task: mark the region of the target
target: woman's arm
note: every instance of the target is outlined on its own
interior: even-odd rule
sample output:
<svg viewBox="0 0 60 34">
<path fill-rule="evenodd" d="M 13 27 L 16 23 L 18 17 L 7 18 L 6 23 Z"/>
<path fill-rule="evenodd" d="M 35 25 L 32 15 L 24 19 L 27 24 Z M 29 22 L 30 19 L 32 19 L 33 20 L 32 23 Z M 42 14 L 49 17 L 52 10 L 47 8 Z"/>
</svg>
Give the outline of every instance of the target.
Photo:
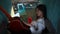
<svg viewBox="0 0 60 34">
<path fill-rule="evenodd" d="M 30 24 L 29 24 L 23 21 L 24 24 L 30 27 L 32 25 Z"/>
</svg>

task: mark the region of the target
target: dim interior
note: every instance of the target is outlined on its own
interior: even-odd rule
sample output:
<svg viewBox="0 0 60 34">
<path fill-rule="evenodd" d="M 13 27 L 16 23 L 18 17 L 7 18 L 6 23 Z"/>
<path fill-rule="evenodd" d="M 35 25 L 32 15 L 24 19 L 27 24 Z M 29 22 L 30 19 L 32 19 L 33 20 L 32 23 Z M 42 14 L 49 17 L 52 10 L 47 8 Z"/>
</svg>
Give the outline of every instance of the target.
<svg viewBox="0 0 60 34">
<path fill-rule="evenodd" d="M 59 33 L 59 23 L 60 23 L 60 21 L 59 21 L 60 19 L 59 19 L 60 17 L 59 14 L 60 14 L 60 10 L 59 10 L 60 8 L 59 7 L 60 5 L 59 5 L 59 0 L 7 0 L 5 1 L 5 0 L 2 0 L 0 1 L 0 34 L 5 34 L 6 33 L 7 34 L 8 33 L 8 34 L 56 34 L 56 33 Z M 39 23 L 39 26 L 37 26 L 37 24 L 36 24 L 38 21 L 40 22 L 38 19 L 41 19 L 41 11 L 43 16 L 45 16 L 42 18 L 42 22 L 46 25 L 43 25 L 41 23 Z M 42 6 L 41 5 L 46 5 L 46 8 L 45 9 L 44 8 L 43 9 L 41 8 Z M 31 24 L 33 24 L 34 25 L 33 27 L 35 28 L 33 29 L 32 30 L 30 29 L 32 26 Z M 45 19 L 47 16 L 48 20 L 45 22 Z M 47 12 L 42 12 L 46 10 Z M 40 11 L 40 14 L 39 14 L 39 11 Z M 36 31 L 34 30 L 36 28 Z M 36 25 L 37 27 L 34 26 Z M 38 31 L 41 30 L 41 31 Z M 47 14 L 45 15 L 45 14 Z M 48 21 L 48 20 L 50 20 Z M 52 22 L 50 23 L 50 22 Z M 38 29 L 39 28 L 39 30 Z M 40 28 L 42 28 L 40 29 Z M 39 5 L 40 5 L 40 6 Z M 39 6 L 39 7 L 38 6 Z M 41 7 L 40 6 L 41 6 Z M 44 15 L 43 14 L 44 14 Z M 44 28 L 44 29 L 43 29 Z"/>
</svg>

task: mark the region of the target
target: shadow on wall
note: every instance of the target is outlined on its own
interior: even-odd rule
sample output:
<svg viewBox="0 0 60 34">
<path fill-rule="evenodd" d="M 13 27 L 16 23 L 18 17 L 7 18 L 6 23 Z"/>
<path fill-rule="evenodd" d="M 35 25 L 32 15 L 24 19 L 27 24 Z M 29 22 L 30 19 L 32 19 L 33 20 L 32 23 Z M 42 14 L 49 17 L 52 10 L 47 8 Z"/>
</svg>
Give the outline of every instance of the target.
<svg viewBox="0 0 60 34">
<path fill-rule="evenodd" d="M 58 19 L 57 30 L 57 34 L 60 34 L 60 18 Z"/>
</svg>

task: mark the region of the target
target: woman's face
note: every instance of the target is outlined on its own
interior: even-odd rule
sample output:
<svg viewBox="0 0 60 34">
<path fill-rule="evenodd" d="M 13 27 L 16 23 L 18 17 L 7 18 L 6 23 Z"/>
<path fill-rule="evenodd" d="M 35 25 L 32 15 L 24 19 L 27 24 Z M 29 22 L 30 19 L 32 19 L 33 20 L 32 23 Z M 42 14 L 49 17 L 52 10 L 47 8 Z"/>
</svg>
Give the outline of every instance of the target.
<svg viewBox="0 0 60 34">
<path fill-rule="evenodd" d="M 41 10 L 37 9 L 36 10 L 36 15 L 39 17 L 43 17 L 43 14 Z"/>
</svg>

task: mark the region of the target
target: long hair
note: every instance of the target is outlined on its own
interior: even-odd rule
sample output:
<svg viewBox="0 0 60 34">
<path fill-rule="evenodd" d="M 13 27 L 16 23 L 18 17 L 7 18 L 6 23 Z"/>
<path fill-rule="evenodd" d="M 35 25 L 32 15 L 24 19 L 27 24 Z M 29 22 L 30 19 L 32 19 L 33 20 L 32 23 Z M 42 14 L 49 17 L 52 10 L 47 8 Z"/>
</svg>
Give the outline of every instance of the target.
<svg viewBox="0 0 60 34">
<path fill-rule="evenodd" d="M 36 9 L 41 10 L 43 14 L 44 19 L 48 18 L 47 17 L 47 12 L 46 5 L 42 4 L 41 4 L 37 6 Z M 38 17 L 39 16 L 35 17 L 38 18 Z"/>
</svg>

